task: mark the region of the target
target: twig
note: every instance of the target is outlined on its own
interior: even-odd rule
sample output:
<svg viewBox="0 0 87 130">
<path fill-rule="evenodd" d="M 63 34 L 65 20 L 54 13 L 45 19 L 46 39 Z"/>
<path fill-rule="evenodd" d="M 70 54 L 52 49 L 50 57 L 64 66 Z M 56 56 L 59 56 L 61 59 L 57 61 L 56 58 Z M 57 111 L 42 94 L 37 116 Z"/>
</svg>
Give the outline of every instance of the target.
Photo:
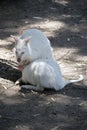
<svg viewBox="0 0 87 130">
<path fill-rule="evenodd" d="M 6 90 L 9 89 L 7 87 L 3 85 L 2 87 Z"/>
</svg>

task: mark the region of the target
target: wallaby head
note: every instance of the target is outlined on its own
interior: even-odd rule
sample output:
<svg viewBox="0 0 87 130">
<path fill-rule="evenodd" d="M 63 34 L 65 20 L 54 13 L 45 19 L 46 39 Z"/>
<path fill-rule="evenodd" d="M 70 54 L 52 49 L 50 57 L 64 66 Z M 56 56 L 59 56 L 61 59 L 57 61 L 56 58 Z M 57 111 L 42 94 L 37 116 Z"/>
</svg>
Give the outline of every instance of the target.
<svg viewBox="0 0 87 130">
<path fill-rule="evenodd" d="M 23 39 L 18 38 L 14 36 L 10 36 L 15 40 L 15 52 L 17 60 L 17 63 L 18 61 L 19 65 L 23 65 L 23 66 L 30 62 L 31 62 L 31 60 L 29 56 L 29 54 L 28 45 L 31 38 L 32 37 L 30 37 Z"/>
</svg>

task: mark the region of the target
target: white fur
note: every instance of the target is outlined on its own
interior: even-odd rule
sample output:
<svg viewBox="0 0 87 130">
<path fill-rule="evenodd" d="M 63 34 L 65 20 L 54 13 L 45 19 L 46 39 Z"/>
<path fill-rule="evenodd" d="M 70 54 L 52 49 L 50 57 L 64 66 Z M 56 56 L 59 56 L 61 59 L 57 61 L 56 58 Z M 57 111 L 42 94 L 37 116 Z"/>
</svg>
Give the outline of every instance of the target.
<svg viewBox="0 0 87 130">
<path fill-rule="evenodd" d="M 36 29 L 32 29 L 25 31 L 23 35 L 19 38 L 24 39 L 27 37 L 31 37 L 28 45 L 28 57 L 30 57 L 33 61 L 37 59 L 48 59 L 52 58 L 52 48 L 50 44 L 50 42 L 46 36 L 40 31 Z"/>
<path fill-rule="evenodd" d="M 22 71 L 22 80 L 26 83 L 28 82 L 33 85 L 22 85 L 22 88 L 24 88 L 36 90 L 44 90 L 44 88 L 52 88 L 56 90 L 58 90 L 64 88 L 64 86 L 72 82 L 78 82 L 82 80 L 83 79 L 82 75 L 78 80 L 70 81 L 65 81 L 62 76 L 60 69 L 57 63 L 53 57 L 50 42 L 47 38 L 41 31 L 34 29 L 29 29 L 31 30 L 27 30 L 17 41 L 17 43 L 15 47 L 17 52 L 16 54 L 17 58 L 20 57 L 21 59 L 20 64 L 24 66 L 24 69 Z M 26 45 L 25 40 L 27 37 L 32 37 Z M 24 54 L 21 53 L 24 52 Z M 25 64 L 28 63 L 30 64 Z"/>
</svg>

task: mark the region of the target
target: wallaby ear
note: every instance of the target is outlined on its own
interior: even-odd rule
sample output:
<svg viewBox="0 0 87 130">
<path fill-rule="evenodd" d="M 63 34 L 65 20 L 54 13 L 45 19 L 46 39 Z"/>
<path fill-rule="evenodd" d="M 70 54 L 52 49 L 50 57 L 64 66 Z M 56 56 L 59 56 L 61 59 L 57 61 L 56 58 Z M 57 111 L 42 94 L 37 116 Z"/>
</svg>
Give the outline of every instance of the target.
<svg viewBox="0 0 87 130">
<path fill-rule="evenodd" d="M 16 43 L 18 41 L 18 37 L 11 35 L 10 35 L 12 39 L 13 37 L 13 39 Z"/>
<path fill-rule="evenodd" d="M 29 42 L 31 38 L 31 36 L 28 37 L 24 39 L 24 40 L 26 44 L 29 43 Z"/>
</svg>

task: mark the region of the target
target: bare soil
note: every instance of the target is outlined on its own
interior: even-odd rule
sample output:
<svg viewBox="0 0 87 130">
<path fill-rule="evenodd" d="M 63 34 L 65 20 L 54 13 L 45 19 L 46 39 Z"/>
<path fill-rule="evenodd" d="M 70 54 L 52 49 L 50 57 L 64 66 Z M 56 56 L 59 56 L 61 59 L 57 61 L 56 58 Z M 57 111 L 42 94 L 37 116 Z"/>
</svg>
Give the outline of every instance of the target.
<svg viewBox="0 0 87 130">
<path fill-rule="evenodd" d="M 0 3 L 0 130 L 87 130 L 87 0 L 81 1 L 83 0 L 31 0 L 1 0 Z M 20 87 L 15 85 L 16 80 L 21 77 L 21 72 L 16 68 L 17 64 L 13 50 L 14 44 L 11 39 L 10 35 L 20 36 L 25 30 L 32 28 L 36 28 L 42 30 L 47 36 L 49 38 L 54 49 L 54 55 L 59 64 L 64 77 L 67 79 L 74 79 L 78 78 L 81 73 L 84 77 L 84 80 L 77 84 L 72 84 L 67 86 L 63 89 L 57 92 L 50 90 L 46 90 L 43 92 L 37 92 L 26 90 L 21 90 Z"/>
</svg>

